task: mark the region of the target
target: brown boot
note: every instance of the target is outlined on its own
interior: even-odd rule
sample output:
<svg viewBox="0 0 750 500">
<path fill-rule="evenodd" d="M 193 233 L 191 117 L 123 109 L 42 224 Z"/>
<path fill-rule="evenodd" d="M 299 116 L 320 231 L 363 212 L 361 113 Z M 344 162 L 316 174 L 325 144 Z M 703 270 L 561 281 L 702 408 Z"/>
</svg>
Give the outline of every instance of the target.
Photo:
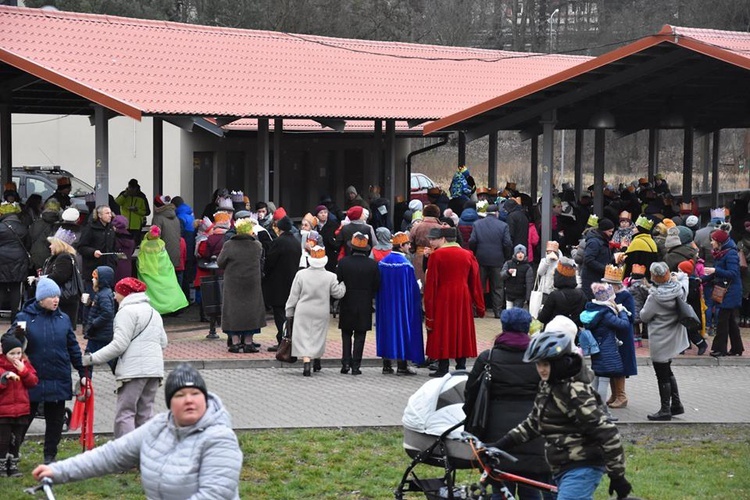
<svg viewBox="0 0 750 500">
<path fill-rule="evenodd" d="M 606 405 L 609 406 L 614 402 L 617 396 L 616 383 L 616 379 L 614 378 L 610 378 L 610 395 L 606 402 Z"/>
<path fill-rule="evenodd" d="M 628 400 L 627 396 L 625 392 L 625 377 L 618 377 L 611 379 L 615 381 L 616 391 L 616 397 L 614 402 L 608 405 L 611 408 L 623 408 L 627 407 Z"/>
</svg>

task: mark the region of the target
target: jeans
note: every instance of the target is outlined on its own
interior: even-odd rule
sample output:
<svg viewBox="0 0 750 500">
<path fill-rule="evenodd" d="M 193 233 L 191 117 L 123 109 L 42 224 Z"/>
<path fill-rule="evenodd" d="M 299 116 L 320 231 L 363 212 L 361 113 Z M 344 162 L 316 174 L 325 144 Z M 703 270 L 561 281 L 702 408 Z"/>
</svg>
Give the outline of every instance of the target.
<svg viewBox="0 0 750 500">
<path fill-rule="evenodd" d="M 558 488 L 557 500 L 585 500 L 594 498 L 594 493 L 600 483 L 605 471 L 604 467 L 583 466 L 570 469 L 554 477 Z"/>
</svg>

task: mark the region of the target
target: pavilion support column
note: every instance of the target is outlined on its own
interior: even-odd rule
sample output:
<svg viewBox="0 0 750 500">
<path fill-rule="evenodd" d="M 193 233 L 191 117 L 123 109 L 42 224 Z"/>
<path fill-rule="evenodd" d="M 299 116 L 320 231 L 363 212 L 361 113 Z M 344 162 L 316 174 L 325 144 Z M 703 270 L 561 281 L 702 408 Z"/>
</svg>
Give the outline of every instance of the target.
<svg viewBox="0 0 750 500">
<path fill-rule="evenodd" d="M 488 156 L 488 173 L 487 188 L 497 188 L 497 154 L 498 132 L 497 131 L 489 133 Z"/>
<path fill-rule="evenodd" d="M 109 155 L 108 132 L 108 119 L 107 112 L 101 105 L 96 105 L 94 109 L 95 143 L 95 200 L 96 206 L 104 205 L 108 205 L 109 183 Z"/>
<path fill-rule="evenodd" d="M 154 195 L 163 193 L 164 189 L 163 182 L 164 175 L 163 156 L 163 119 L 154 116 L 152 128 L 153 158 L 152 164 L 153 172 L 153 191 Z"/>
<path fill-rule="evenodd" d="M 458 132 L 458 166 L 466 166 L 466 137 L 464 132 Z"/>
<path fill-rule="evenodd" d="M 720 147 L 720 135 L 721 131 L 717 130 L 713 134 L 712 169 L 711 176 L 712 176 L 711 183 L 711 208 L 715 208 L 719 207 L 719 169 Z"/>
<path fill-rule="evenodd" d="M 684 129 L 683 158 L 683 181 L 682 192 L 683 202 L 689 202 L 692 198 L 692 179 L 694 168 L 694 131 L 691 127 Z"/>
<path fill-rule="evenodd" d="M 605 157 L 605 147 L 606 129 L 595 129 L 594 161 L 594 190 L 593 194 L 594 208 L 594 213 L 600 217 L 603 217 L 603 193 L 604 179 Z"/>
<path fill-rule="evenodd" d="M 540 209 L 542 219 L 541 224 L 541 244 L 540 248 L 544 249 L 551 236 L 552 198 L 552 180 L 554 167 L 553 162 L 554 134 L 554 130 L 556 123 L 556 110 L 553 109 L 542 116 L 543 134 L 542 168 L 541 189 L 542 205 Z"/>
<path fill-rule="evenodd" d="M 701 192 L 705 192 L 708 191 L 709 181 L 709 173 L 711 164 L 710 141 L 710 134 L 705 134 L 702 139 L 701 145 L 702 151 L 701 155 L 703 164 L 702 168 L 703 172 L 703 176 L 701 186 Z"/>
<path fill-rule="evenodd" d="M 274 121 L 273 144 L 273 194 L 272 200 L 275 202 L 276 206 L 281 206 L 281 145 L 283 130 L 283 119 L 277 118 Z"/>
<path fill-rule="evenodd" d="M 8 97 L 0 102 L 0 171 L 1 169 L 0 177 L 4 185 L 12 180 L 12 141 L 11 114 L 10 98 Z"/>
<path fill-rule="evenodd" d="M 381 195 L 387 198 L 390 202 L 391 210 L 395 205 L 396 179 L 396 145 L 395 120 L 386 120 L 386 139 L 385 162 L 385 186 L 383 186 L 385 192 L 381 191 Z M 386 214 L 386 217 L 390 218 L 392 214 Z"/>
<path fill-rule="evenodd" d="M 660 129 L 649 129 L 649 157 L 647 175 L 648 182 L 653 182 L 654 175 L 658 172 L 659 166 L 660 133 Z"/>
<path fill-rule="evenodd" d="M 530 177 L 529 195 L 535 204 L 537 199 L 538 181 L 539 153 L 539 137 L 534 135 L 531 139 L 531 153 L 530 164 L 531 168 Z"/>
<path fill-rule="evenodd" d="M 258 118 L 257 135 L 257 177 L 256 196 L 258 201 L 269 201 L 269 196 L 270 155 L 269 146 L 269 120 L 266 118 Z"/>
<path fill-rule="evenodd" d="M 363 198 L 367 197 L 366 185 L 380 184 L 380 179 L 385 176 L 382 175 L 383 169 L 383 120 L 374 120 L 374 143 L 372 159 L 373 164 L 373 168 L 365 170 L 365 175 L 363 176 L 364 184 L 361 188 L 357 186 L 358 191 Z"/>
<path fill-rule="evenodd" d="M 574 168 L 574 191 L 576 194 L 576 200 L 583 189 L 582 155 L 583 147 L 583 142 L 585 131 L 582 129 L 576 129 L 575 134 Z"/>
</svg>

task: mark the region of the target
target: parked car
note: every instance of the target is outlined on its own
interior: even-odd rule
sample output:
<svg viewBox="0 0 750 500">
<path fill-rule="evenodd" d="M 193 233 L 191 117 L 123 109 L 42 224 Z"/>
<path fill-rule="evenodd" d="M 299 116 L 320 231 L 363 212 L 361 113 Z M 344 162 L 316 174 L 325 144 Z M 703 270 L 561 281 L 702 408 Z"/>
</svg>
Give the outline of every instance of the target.
<svg viewBox="0 0 750 500">
<path fill-rule="evenodd" d="M 94 188 L 67 171 L 62 169 L 58 166 L 25 166 L 12 168 L 12 180 L 16 185 L 22 201 L 25 201 L 30 196 L 35 193 L 41 196 L 44 202 L 54 193 L 57 188 L 57 179 L 61 177 L 68 177 L 71 182 L 71 190 L 70 195 L 71 199 L 79 200 L 81 204 L 85 204 L 87 195 L 94 194 Z"/>
<path fill-rule="evenodd" d="M 410 200 L 418 199 L 424 203 L 428 203 L 427 191 L 431 188 L 439 186 L 427 176 L 421 173 L 411 173 L 410 192 Z"/>
</svg>

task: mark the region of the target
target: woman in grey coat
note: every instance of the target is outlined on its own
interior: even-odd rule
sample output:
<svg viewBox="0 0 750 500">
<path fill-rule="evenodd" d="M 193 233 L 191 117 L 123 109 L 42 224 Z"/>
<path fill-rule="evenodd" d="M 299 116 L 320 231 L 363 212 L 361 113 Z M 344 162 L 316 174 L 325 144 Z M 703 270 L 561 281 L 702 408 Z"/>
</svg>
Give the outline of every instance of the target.
<svg viewBox="0 0 750 500">
<path fill-rule="evenodd" d="M 320 357 L 325 353 L 325 345 L 330 319 L 330 298 L 340 299 L 345 295 L 346 287 L 343 282 L 339 282 L 336 275 L 326 270 L 327 259 L 324 248 L 317 245 L 310 250 L 308 259 L 309 267 L 298 272 L 295 276 L 286 306 L 287 321 L 293 321 L 292 332 L 292 356 L 302 357 L 304 362 L 303 375 L 310 376 L 311 359 L 315 360 L 315 372 L 320 370 Z"/>
<path fill-rule="evenodd" d="M 224 281 L 222 311 L 222 330 L 231 337 L 232 344 L 229 348 L 230 353 L 257 353 L 258 349 L 253 343 L 253 335 L 259 332 L 266 324 L 265 308 L 261 285 L 263 265 L 263 246 L 253 235 L 253 223 L 250 218 L 236 220 L 235 227 L 237 234 L 224 243 L 217 260 L 218 266 L 224 270 Z"/>
<path fill-rule="evenodd" d="M 649 295 L 640 313 L 640 319 L 648 326 L 650 355 L 658 383 L 661 406 L 658 412 L 648 415 L 648 420 L 667 421 L 673 416 L 684 413 L 675 377 L 671 369 L 671 359 L 689 347 L 689 342 L 686 329 L 678 320 L 678 300 L 686 301 L 687 295 L 687 276 L 682 272 L 673 277 L 666 263 L 656 262 L 650 265 L 651 279 L 654 285 L 649 291 Z M 684 285 L 680 280 L 685 281 Z"/>
<path fill-rule="evenodd" d="M 32 473 L 36 480 L 48 477 L 57 484 L 110 474 L 140 466 L 142 484 L 146 498 L 163 500 L 202 499 L 239 499 L 239 478 L 242 465 L 242 453 L 231 425 L 231 418 L 217 396 L 207 392 L 206 383 L 192 366 L 182 363 L 170 374 L 165 385 L 165 399 L 169 411 L 158 415 L 145 425 L 126 435 L 77 456 L 47 465 L 39 465 Z"/>
</svg>

